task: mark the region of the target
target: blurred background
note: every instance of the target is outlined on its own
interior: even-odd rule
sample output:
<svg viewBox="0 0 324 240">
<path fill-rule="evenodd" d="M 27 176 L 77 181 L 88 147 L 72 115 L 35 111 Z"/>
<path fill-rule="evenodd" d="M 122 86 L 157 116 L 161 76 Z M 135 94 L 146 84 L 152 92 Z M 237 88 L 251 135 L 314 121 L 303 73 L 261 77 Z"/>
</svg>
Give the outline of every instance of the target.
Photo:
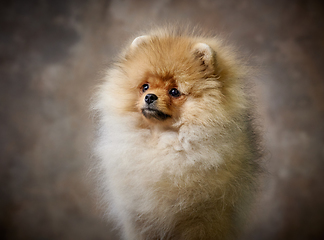
<svg viewBox="0 0 324 240">
<path fill-rule="evenodd" d="M 264 179 L 251 219 L 241 239 L 271 240 L 276 239 L 324 239 L 324 36 L 324 5 L 321 1 L 301 0 L 191 0 L 155 0 L 149 1 L 113 0 L 109 1 L 63 0 L 52 1 L 48 0 L 1 0 L 0 5 L 0 211 L 0 239 L 67 240 L 74 239 L 119 240 L 118 236 L 109 223 L 104 220 L 103 211 L 97 201 L 91 176 L 91 145 L 94 127 L 88 110 L 91 95 L 103 69 L 108 65 L 122 46 L 140 30 L 145 29 L 151 24 L 160 24 L 177 21 L 184 23 L 198 24 L 205 30 L 219 33 L 249 58 L 251 64 L 260 67 L 260 73 L 256 80 L 255 87 L 259 112 L 264 129 L 263 135 L 267 154 L 266 166 L 269 173 Z"/>
</svg>

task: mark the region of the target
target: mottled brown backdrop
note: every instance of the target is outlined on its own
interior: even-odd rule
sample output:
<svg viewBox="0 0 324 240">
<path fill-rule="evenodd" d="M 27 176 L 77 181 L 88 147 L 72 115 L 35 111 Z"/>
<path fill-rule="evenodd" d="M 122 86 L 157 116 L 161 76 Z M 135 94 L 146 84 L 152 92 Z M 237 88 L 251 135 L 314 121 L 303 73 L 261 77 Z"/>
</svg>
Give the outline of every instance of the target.
<svg viewBox="0 0 324 240">
<path fill-rule="evenodd" d="M 103 214 L 96 200 L 89 166 L 91 141 L 94 127 L 88 109 L 90 96 L 104 66 L 109 64 L 120 48 L 138 31 L 150 25 L 176 21 L 184 23 L 198 24 L 203 28 L 223 35 L 231 43 L 237 46 L 252 64 L 261 68 L 255 87 L 259 112 L 264 126 L 264 138 L 267 160 L 268 176 L 263 180 L 263 184 L 254 213 L 242 239 L 282 240 L 293 239 L 324 239 L 324 30 L 324 8 L 321 1 L 294 0 L 195 0 L 114 1 L 42 0 L 1 0 L 0 5 L 0 234 L 0 239 L 60 240 L 119 239 L 111 226 L 103 220 Z"/>
</svg>

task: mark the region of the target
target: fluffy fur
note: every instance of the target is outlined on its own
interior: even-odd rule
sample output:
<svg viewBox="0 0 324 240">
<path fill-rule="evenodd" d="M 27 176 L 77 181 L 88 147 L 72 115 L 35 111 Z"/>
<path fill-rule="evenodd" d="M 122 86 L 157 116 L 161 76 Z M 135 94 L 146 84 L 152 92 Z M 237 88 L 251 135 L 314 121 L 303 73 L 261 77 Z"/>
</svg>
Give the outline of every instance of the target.
<svg viewBox="0 0 324 240">
<path fill-rule="evenodd" d="M 95 152 L 99 159 L 101 184 L 105 193 L 105 201 L 109 202 L 109 212 L 122 230 L 123 237 L 128 240 L 151 239 L 174 239 L 178 240 L 205 239 L 234 239 L 241 225 L 247 204 L 253 194 L 258 167 L 257 161 L 259 154 L 250 117 L 251 103 L 244 89 L 248 75 L 247 69 L 235 57 L 232 49 L 226 46 L 218 39 L 180 32 L 170 29 L 160 29 L 135 39 L 125 50 L 113 66 L 107 71 L 104 82 L 99 86 L 95 99 L 93 108 L 97 112 L 99 121 L 99 131 Z M 158 99 L 146 100 L 148 94 L 155 95 Z"/>
</svg>

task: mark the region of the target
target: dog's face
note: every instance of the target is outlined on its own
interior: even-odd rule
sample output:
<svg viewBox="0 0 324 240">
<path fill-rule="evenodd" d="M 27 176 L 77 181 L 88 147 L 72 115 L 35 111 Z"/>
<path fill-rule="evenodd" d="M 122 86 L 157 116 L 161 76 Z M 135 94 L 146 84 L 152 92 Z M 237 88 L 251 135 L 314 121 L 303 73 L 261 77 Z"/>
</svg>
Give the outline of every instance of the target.
<svg viewBox="0 0 324 240">
<path fill-rule="evenodd" d="M 178 118 L 180 113 L 181 106 L 184 102 L 186 98 L 186 95 L 180 91 L 175 80 L 171 78 L 172 79 L 162 79 L 158 76 L 148 76 L 143 83 L 139 87 L 139 94 L 138 111 L 140 111 L 146 120 L 154 122 L 158 121 L 161 122 L 166 122 L 170 120 Z"/>
<path fill-rule="evenodd" d="M 214 96 L 218 94 L 221 84 L 217 77 L 215 68 L 216 54 L 207 44 L 180 38 L 161 38 L 146 36 L 135 39 L 132 43 L 118 69 L 118 77 L 115 82 L 114 95 L 118 93 L 115 99 L 123 100 L 116 103 L 123 112 L 136 112 L 140 118 L 139 122 L 150 125 L 160 124 L 165 126 L 178 125 L 182 122 L 195 122 L 198 118 L 202 118 L 202 113 L 209 114 L 216 100 Z M 210 119 L 210 116 L 206 116 L 205 119 Z"/>
</svg>

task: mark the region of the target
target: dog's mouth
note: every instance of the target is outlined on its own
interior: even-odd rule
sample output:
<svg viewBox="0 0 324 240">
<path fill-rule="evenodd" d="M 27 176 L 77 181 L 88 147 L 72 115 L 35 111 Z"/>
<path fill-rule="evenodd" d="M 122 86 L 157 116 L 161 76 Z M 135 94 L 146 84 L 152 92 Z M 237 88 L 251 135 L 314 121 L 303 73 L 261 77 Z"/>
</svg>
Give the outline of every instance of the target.
<svg viewBox="0 0 324 240">
<path fill-rule="evenodd" d="M 166 114 L 161 111 L 157 110 L 158 109 L 148 108 L 143 108 L 142 111 L 142 113 L 147 119 L 154 118 L 158 120 L 162 120 L 162 121 L 167 119 L 172 117 L 171 116 L 171 115 Z"/>
</svg>

